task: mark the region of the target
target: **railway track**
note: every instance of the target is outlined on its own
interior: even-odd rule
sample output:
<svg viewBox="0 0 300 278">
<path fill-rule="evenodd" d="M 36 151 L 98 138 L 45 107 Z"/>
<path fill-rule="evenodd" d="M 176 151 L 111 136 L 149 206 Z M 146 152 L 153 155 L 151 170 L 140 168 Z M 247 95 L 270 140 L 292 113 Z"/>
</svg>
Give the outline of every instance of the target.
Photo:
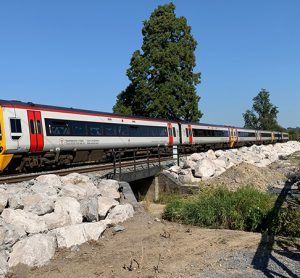
<svg viewBox="0 0 300 278">
<path fill-rule="evenodd" d="M 117 172 L 121 168 L 134 167 L 146 164 L 150 166 L 150 164 L 162 162 L 172 160 L 174 159 L 171 157 L 165 157 L 161 158 L 147 159 L 132 161 L 120 162 L 113 164 L 114 163 L 104 164 L 90 165 L 77 167 L 73 167 L 65 169 L 53 170 L 40 172 L 21 174 L 16 174 L 10 175 L 0 176 L 0 184 L 4 184 L 4 183 L 8 184 L 20 182 L 27 181 L 31 180 L 41 175 L 51 174 L 55 174 L 60 176 L 64 176 L 74 172 L 79 173 L 84 173 L 97 172 L 113 170 Z"/>
</svg>

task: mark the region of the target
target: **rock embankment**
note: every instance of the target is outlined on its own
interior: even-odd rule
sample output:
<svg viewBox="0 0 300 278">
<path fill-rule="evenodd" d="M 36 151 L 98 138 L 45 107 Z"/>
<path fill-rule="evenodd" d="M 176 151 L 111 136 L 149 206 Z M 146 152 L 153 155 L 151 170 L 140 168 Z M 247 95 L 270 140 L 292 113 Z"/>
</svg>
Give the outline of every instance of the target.
<svg viewBox="0 0 300 278">
<path fill-rule="evenodd" d="M 214 151 L 212 150 L 202 153 L 195 153 L 185 158 L 181 158 L 180 166 L 174 166 L 167 170 L 173 177 L 183 184 L 188 184 L 195 183 L 215 177 L 220 175 L 232 167 L 242 163 L 247 163 L 259 167 L 265 167 L 278 160 L 283 159 L 289 155 L 297 151 L 300 151 L 300 142 L 292 141 L 285 143 L 279 143 L 272 145 L 254 145 L 250 147 L 242 147 L 237 149 L 221 150 Z"/>
<path fill-rule="evenodd" d="M 134 210 L 132 204 L 120 204 L 119 182 L 112 180 L 93 181 L 87 176 L 74 173 L 64 177 L 53 175 L 43 175 L 34 180 L 24 183 L 5 185 L 0 185 L 0 277 L 4 277 L 9 268 L 21 263 L 31 266 L 41 266 L 47 263 L 53 256 L 57 248 L 63 247 L 67 248 L 78 245 L 90 240 L 98 240 L 107 227 L 124 221 L 128 218 L 133 216 Z"/>
</svg>

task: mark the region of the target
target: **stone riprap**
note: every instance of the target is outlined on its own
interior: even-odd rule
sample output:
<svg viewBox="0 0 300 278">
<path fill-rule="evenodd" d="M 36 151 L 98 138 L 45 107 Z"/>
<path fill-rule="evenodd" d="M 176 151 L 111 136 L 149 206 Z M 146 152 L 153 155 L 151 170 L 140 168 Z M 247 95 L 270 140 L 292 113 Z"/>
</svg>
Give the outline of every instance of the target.
<svg viewBox="0 0 300 278">
<path fill-rule="evenodd" d="M 112 180 L 93 180 L 84 175 L 75 173 L 62 177 L 53 174 L 40 176 L 32 181 L 15 184 L 0 184 L 0 278 L 5 276 L 9 268 L 21 263 L 31 266 L 43 266 L 54 256 L 56 248 L 64 247 L 69 248 L 83 243 L 89 240 L 98 240 L 107 227 L 120 223 L 133 216 L 134 210 L 132 204 L 120 204 L 119 182 Z"/>
<path fill-rule="evenodd" d="M 176 179 L 183 184 L 188 184 L 195 183 L 215 177 L 220 175 L 230 168 L 243 162 L 251 164 L 258 167 L 265 167 L 274 162 L 300 150 L 300 142 L 292 141 L 284 143 L 279 143 L 267 145 L 253 145 L 249 147 L 242 147 L 237 149 L 219 150 L 215 151 L 209 150 L 203 153 L 195 153 L 185 158 L 180 158 L 180 166 L 174 166 L 165 171 L 169 173 Z"/>
</svg>

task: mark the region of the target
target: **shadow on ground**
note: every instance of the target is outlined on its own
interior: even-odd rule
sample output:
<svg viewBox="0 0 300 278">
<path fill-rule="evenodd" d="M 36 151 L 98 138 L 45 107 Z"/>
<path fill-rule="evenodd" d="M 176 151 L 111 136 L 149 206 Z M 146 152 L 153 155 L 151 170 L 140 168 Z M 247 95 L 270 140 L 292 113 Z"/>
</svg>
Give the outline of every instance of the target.
<svg viewBox="0 0 300 278">
<path fill-rule="evenodd" d="M 300 264 L 300 244 L 292 243 L 290 240 L 277 238 L 270 232 L 266 231 L 262 236 L 260 243 L 253 258 L 252 262 L 252 266 L 256 269 L 262 271 L 266 277 L 300 277 L 284 262 L 288 259 L 298 265 Z M 278 218 L 280 210 L 287 198 L 290 194 L 292 185 L 297 181 L 296 176 L 288 179 L 285 184 L 278 197 L 271 212 L 271 216 L 268 220 L 267 227 L 272 226 L 268 224 L 277 223 Z M 277 266 L 271 269 L 270 264 Z"/>
</svg>

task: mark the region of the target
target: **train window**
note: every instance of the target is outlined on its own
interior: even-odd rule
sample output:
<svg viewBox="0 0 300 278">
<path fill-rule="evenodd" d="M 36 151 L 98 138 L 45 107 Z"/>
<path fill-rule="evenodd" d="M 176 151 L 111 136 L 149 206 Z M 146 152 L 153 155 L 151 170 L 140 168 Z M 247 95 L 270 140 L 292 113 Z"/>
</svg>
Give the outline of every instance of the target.
<svg viewBox="0 0 300 278">
<path fill-rule="evenodd" d="M 37 130 L 37 134 L 41 134 L 41 124 L 40 120 L 37 120 L 36 123 Z"/>
<path fill-rule="evenodd" d="M 46 125 L 49 129 L 49 131 L 50 135 L 55 136 L 70 136 L 71 134 L 71 130 L 68 121 L 60 121 L 52 120 L 51 123 L 52 124 Z"/>
<path fill-rule="evenodd" d="M 194 137 L 228 137 L 228 131 L 221 130 L 217 130 L 199 129 L 193 129 L 192 132 Z"/>
<path fill-rule="evenodd" d="M 11 133 L 21 133 L 22 131 L 21 127 L 21 123 L 20 119 L 10 119 Z"/>
<path fill-rule="evenodd" d="M 88 123 L 88 134 L 91 136 L 103 136 L 103 125 L 100 123 Z"/>
<path fill-rule="evenodd" d="M 173 136 L 172 129 L 173 128 L 168 128 L 169 134 L 169 136 Z"/>
<path fill-rule="evenodd" d="M 0 142 L 2 139 L 2 133 L 1 124 L 0 127 Z"/>
<path fill-rule="evenodd" d="M 85 122 L 73 121 L 72 122 L 72 136 L 83 136 L 87 135 L 86 123 Z"/>
<path fill-rule="evenodd" d="M 117 125 L 113 124 L 106 124 L 102 127 L 104 127 L 104 136 L 118 136 L 118 129 Z"/>
<path fill-rule="evenodd" d="M 261 137 L 271 137 L 271 133 L 261 133 Z"/>
<path fill-rule="evenodd" d="M 35 130 L 34 121 L 32 120 L 30 120 L 30 132 L 31 134 L 35 134 L 36 133 Z"/>
<path fill-rule="evenodd" d="M 176 137 L 176 130 L 174 126 L 173 129 L 173 136 Z"/>
<path fill-rule="evenodd" d="M 251 132 L 243 132 L 245 131 L 241 132 L 239 130 L 238 135 L 240 137 L 256 137 L 255 133 Z"/>
<path fill-rule="evenodd" d="M 140 137 L 140 130 L 138 126 L 130 126 L 130 136 L 133 137 Z"/>
<path fill-rule="evenodd" d="M 129 126 L 127 125 L 119 125 L 118 130 L 118 135 L 121 136 L 125 137 L 129 137 Z"/>
</svg>

